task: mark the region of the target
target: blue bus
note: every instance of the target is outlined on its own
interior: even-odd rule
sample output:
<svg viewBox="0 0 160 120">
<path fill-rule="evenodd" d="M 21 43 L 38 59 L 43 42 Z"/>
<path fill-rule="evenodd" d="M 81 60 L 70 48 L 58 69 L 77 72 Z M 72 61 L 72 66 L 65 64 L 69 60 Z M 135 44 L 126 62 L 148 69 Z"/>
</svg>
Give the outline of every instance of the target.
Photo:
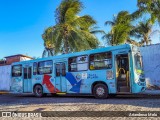
<svg viewBox="0 0 160 120">
<path fill-rule="evenodd" d="M 118 94 L 130 94 L 139 93 L 144 91 L 146 87 L 145 77 L 143 71 L 142 57 L 139 51 L 139 48 L 133 45 L 127 44 L 122 45 L 114 46 L 85 51 L 66 54 L 32 60 L 13 63 L 11 73 L 12 73 L 11 78 L 11 91 L 14 93 L 34 93 L 35 97 L 40 97 L 44 96 L 49 93 L 54 94 L 91 94 L 98 98 L 106 98 L 110 96 L 114 96 Z"/>
</svg>

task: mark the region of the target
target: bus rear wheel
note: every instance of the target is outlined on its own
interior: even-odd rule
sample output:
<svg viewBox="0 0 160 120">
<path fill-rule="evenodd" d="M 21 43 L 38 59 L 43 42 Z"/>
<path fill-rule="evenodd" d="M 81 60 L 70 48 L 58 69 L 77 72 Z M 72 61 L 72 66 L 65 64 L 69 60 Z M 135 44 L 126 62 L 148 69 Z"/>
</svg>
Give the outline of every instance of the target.
<svg viewBox="0 0 160 120">
<path fill-rule="evenodd" d="M 99 83 L 100 84 L 96 84 L 93 89 L 93 93 L 95 97 L 95 98 L 102 99 L 109 97 L 108 96 L 108 89 L 106 85 Z"/>
<path fill-rule="evenodd" d="M 41 85 L 36 85 L 34 88 L 34 95 L 37 97 L 42 97 L 43 95 L 43 89 Z"/>
</svg>

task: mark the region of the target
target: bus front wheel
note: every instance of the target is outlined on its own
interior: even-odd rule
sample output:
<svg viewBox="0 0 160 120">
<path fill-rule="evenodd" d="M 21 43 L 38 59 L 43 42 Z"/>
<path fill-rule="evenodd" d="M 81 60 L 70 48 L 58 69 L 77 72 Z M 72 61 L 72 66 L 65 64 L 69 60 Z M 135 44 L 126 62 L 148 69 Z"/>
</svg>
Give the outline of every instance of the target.
<svg viewBox="0 0 160 120">
<path fill-rule="evenodd" d="M 106 85 L 99 83 L 101 84 L 96 84 L 93 89 L 93 93 L 95 97 L 95 98 L 102 99 L 109 97 L 108 96 L 108 89 Z"/>
<path fill-rule="evenodd" d="M 34 95 L 37 97 L 42 97 L 43 95 L 43 89 L 41 85 L 36 85 L 34 88 Z"/>
</svg>

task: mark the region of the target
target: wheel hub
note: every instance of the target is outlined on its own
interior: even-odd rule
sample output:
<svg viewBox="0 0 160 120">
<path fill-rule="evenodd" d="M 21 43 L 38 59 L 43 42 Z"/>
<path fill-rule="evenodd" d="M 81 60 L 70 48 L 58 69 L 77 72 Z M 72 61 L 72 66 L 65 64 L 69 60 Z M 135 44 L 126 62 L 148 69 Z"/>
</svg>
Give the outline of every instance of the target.
<svg viewBox="0 0 160 120">
<path fill-rule="evenodd" d="M 104 95 L 105 91 L 104 88 L 100 87 L 98 88 L 97 88 L 96 92 L 98 96 L 100 96 Z"/>
</svg>

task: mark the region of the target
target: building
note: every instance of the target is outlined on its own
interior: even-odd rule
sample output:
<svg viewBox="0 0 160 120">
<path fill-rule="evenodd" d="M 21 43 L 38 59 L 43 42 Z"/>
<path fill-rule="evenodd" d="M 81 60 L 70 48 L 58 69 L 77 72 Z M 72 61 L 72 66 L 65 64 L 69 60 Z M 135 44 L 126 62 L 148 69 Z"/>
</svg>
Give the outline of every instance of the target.
<svg viewBox="0 0 160 120">
<path fill-rule="evenodd" d="M 0 66 L 9 65 L 10 65 L 14 62 L 24 61 L 28 60 L 32 60 L 33 58 L 25 55 L 19 54 L 15 55 L 3 57 L 5 58 L 5 60 L 1 60 L 0 62 Z"/>
</svg>

